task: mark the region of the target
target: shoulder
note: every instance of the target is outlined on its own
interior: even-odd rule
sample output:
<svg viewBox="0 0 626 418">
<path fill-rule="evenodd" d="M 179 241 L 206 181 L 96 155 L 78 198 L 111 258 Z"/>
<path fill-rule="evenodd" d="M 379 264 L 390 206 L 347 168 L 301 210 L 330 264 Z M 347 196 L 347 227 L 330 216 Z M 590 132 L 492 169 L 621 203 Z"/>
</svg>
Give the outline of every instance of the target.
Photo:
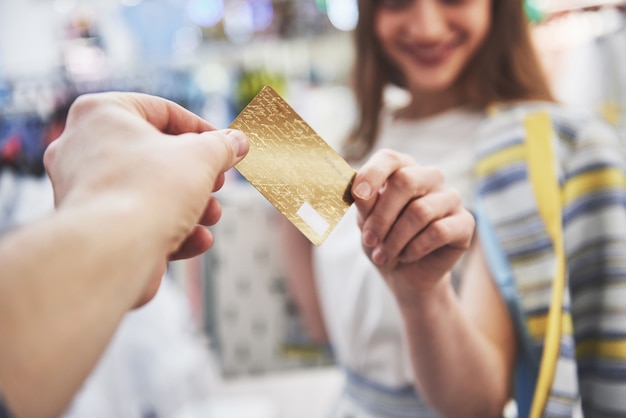
<svg viewBox="0 0 626 418">
<path fill-rule="evenodd" d="M 620 147 L 620 143 L 617 130 L 605 120 L 594 114 L 580 111 L 571 108 L 555 105 L 553 105 L 546 109 L 550 117 L 554 131 L 564 145 L 568 145 L 573 148 L 587 147 L 592 146 L 600 146 L 614 148 L 619 151 Z"/>
<path fill-rule="evenodd" d="M 611 153 L 621 159 L 622 151 L 621 145 L 616 129 L 608 123 L 596 115 L 576 110 L 559 104 L 546 102 L 530 102 L 493 106 L 488 113 L 488 117 L 480 130 L 477 152 L 477 156 L 479 160 L 503 150 L 522 146 L 528 134 L 529 121 L 539 114 L 547 116 L 559 154 L 563 159 L 583 151 L 602 150 L 606 153 Z"/>
<path fill-rule="evenodd" d="M 548 114 L 556 133 L 564 139 L 572 141 L 583 141 L 592 136 L 610 142 L 618 142 L 616 129 L 607 122 L 594 113 L 581 111 L 564 105 L 548 102 L 522 102 L 508 105 L 496 105 L 491 107 L 485 126 L 487 133 L 496 130 L 508 130 L 522 127 L 528 118 L 539 113 Z"/>
</svg>

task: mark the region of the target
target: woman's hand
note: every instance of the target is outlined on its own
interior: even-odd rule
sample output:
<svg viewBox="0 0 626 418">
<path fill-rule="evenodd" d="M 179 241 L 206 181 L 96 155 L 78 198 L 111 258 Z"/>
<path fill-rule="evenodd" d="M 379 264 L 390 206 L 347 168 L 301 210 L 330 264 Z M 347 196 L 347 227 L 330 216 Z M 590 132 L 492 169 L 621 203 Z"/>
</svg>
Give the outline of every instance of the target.
<svg viewBox="0 0 626 418">
<path fill-rule="evenodd" d="M 442 172 L 438 168 L 421 166 L 407 156 L 391 150 L 380 150 L 357 172 L 352 191 L 359 214 L 358 219 L 364 250 L 385 278 L 393 291 L 400 298 L 408 293 L 429 291 L 444 277 L 448 274 L 463 253 L 469 248 L 475 225 L 472 215 L 464 209 L 458 192 L 446 186 Z"/>
</svg>

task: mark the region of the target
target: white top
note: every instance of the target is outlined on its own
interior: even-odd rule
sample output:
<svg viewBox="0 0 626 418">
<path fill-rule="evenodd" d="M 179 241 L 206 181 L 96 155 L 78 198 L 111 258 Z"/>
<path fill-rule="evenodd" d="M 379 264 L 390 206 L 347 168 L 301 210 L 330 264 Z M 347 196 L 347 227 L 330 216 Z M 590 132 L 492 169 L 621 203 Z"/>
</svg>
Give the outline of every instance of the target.
<svg viewBox="0 0 626 418">
<path fill-rule="evenodd" d="M 365 255 L 361 246 L 360 232 L 357 225 L 355 206 L 352 207 L 323 245 L 315 249 L 314 262 L 321 301 L 327 327 L 339 364 L 375 383 L 392 388 L 399 388 L 413 383 L 414 379 L 410 363 L 408 347 L 399 310 L 392 294 L 374 266 Z M 448 183 L 459 190 L 468 208 L 473 192 L 473 136 L 484 116 L 480 113 L 457 109 L 417 121 L 395 120 L 389 113 L 383 117 L 379 142 L 376 148 L 389 148 L 411 155 L 420 165 L 438 165 L 445 173 Z"/>
</svg>

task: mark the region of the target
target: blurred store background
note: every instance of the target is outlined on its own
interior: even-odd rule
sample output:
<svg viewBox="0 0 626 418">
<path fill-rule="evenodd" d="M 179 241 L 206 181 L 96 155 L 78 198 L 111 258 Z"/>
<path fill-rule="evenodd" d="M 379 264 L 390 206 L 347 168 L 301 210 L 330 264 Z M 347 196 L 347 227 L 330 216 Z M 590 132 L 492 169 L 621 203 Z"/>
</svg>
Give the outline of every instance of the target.
<svg viewBox="0 0 626 418">
<path fill-rule="evenodd" d="M 172 99 L 220 127 L 226 127 L 263 85 L 271 84 L 330 145 L 337 148 L 352 125 L 354 105 L 349 87 L 352 58 L 351 33 L 357 19 L 356 0 L 0 0 L 0 234 L 52 211 L 52 194 L 40 160 L 45 147 L 61 133 L 69 104 L 80 94 L 108 90 L 141 91 Z M 67 417 L 165 417 L 322 418 L 341 388 L 341 375 L 333 366 L 332 351 L 309 342 L 283 283 L 274 225 L 280 214 L 233 171 L 219 197 L 225 210 L 221 223 L 215 227 L 216 245 L 207 255 L 172 265 L 157 298 L 149 306 L 129 314 L 106 354 L 68 412 Z M 558 0 L 528 0 L 526 6 L 540 50 L 558 99 L 587 111 L 600 114 L 619 129 L 626 144 L 626 16 L 623 1 Z"/>
</svg>

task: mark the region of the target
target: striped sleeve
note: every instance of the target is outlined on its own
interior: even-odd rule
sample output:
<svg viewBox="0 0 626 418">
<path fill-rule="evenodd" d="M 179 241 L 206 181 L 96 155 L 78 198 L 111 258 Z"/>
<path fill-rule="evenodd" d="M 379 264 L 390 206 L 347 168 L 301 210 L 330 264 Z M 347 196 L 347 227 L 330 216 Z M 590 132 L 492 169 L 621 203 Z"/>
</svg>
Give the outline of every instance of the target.
<svg viewBox="0 0 626 418">
<path fill-rule="evenodd" d="M 563 198 L 564 208 L 563 212 L 564 238 L 568 261 L 569 283 L 578 375 L 583 409 L 586 417 L 622 417 L 626 415 L 626 178 L 623 159 L 616 136 L 613 131 L 602 123 L 590 120 L 569 130 L 564 122 L 559 129 L 568 157 L 564 164 Z M 558 128 L 561 121 L 555 115 L 555 122 Z"/>
<path fill-rule="evenodd" d="M 562 206 L 563 242 L 566 256 L 568 285 L 564 295 L 560 352 L 550 398 L 544 414 L 550 417 L 570 416 L 580 403 L 586 417 L 626 417 L 626 180 L 624 158 L 615 131 L 602 121 L 582 116 L 552 105 L 541 105 L 541 110 L 550 112 L 554 133 L 553 141 L 558 155 L 558 172 Z M 523 321 L 522 329 L 518 329 L 518 335 L 534 355 L 540 355 L 543 348 L 555 261 L 552 245 L 538 212 L 528 177 L 527 155 L 522 120 L 533 108 L 502 113 L 488 124 L 478 150 L 477 176 L 485 217 L 494 229 L 497 242 L 502 248 L 512 272 L 514 293 Z"/>
</svg>

